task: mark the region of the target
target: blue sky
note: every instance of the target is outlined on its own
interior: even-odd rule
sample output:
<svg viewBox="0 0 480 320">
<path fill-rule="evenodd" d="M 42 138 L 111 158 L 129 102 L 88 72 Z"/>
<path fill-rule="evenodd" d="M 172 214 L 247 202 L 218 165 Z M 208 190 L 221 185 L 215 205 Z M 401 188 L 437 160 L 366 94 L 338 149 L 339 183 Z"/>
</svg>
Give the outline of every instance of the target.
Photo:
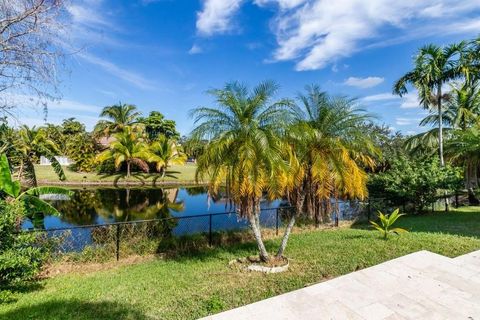
<svg viewBox="0 0 480 320">
<path fill-rule="evenodd" d="M 66 61 L 68 72 L 63 73 L 60 88 L 63 100 L 49 104 L 48 122 L 58 123 L 64 118 L 75 116 L 92 128 L 102 107 L 120 102 L 136 104 L 145 115 L 152 110 L 161 111 L 168 118 L 175 120 L 182 134 L 187 134 L 192 128 L 192 120 L 188 116 L 188 110 L 198 106 L 211 105 L 212 100 L 204 91 L 223 86 L 225 82 L 236 80 L 252 85 L 266 79 L 276 80 L 281 86 L 279 97 L 293 97 L 307 84 L 315 83 L 333 94 L 343 94 L 359 98 L 359 102 L 367 109 L 378 116 L 379 121 L 405 133 L 418 132 L 417 122 L 425 113 L 418 105 L 414 91 L 402 99 L 391 95 L 392 83 L 411 67 L 411 60 L 417 48 L 426 43 L 444 44 L 477 36 L 480 32 L 480 0 L 450 0 L 337 0 L 333 2 L 325 0 L 90 0 L 77 1 L 72 0 L 68 8 L 70 33 L 69 40 L 80 51 Z M 32 125 L 43 123 L 43 114 L 38 108 L 20 108 L 17 115 L 18 121 Z"/>
</svg>

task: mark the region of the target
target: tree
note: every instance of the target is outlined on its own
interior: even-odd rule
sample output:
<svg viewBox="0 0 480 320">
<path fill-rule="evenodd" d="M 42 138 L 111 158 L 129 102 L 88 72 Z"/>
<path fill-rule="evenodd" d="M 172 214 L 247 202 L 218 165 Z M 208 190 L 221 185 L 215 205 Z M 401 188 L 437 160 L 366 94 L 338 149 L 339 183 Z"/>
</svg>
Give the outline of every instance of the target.
<svg viewBox="0 0 480 320">
<path fill-rule="evenodd" d="M 65 119 L 63 121 L 61 127 L 62 134 L 67 135 L 71 135 L 80 134 L 86 132 L 84 124 L 76 120 L 76 118 L 72 117 L 71 118 Z"/>
<path fill-rule="evenodd" d="M 73 168 L 78 171 L 85 172 L 90 172 L 94 169 L 96 153 L 98 149 L 95 140 L 90 133 L 85 132 L 75 134 L 68 137 L 65 148 L 66 150 L 66 154 L 74 163 Z"/>
<path fill-rule="evenodd" d="M 108 149 L 97 155 L 96 159 L 98 162 L 102 162 L 113 159 L 115 164 L 115 168 L 119 170 L 122 164 L 126 162 L 127 178 L 130 177 L 132 164 L 137 166 L 145 172 L 149 172 L 148 161 L 151 157 L 151 154 L 146 143 L 139 132 L 134 128 L 127 126 L 120 132 L 113 134 L 114 140 L 110 144 L 109 149 Z"/>
<path fill-rule="evenodd" d="M 428 205 L 437 201 L 440 190 L 448 190 L 453 191 L 458 190 L 462 181 L 462 176 L 460 171 L 456 168 L 449 165 L 441 166 L 440 165 L 437 157 L 429 158 L 409 158 L 404 156 L 396 159 L 392 162 L 392 167 L 388 171 L 372 175 L 369 181 L 369 186 L 370 196 L 377 198 L 383 198 L 391 202 L 392 205 L 396 207 L 405 205 L 411 202 L 414 211 L 420 212 L 425 209 Z"/>
<path fill-rule="evenodd" d="M 246 86 L 236 82 L 226 84 L 224 88 L 208 91 L 216 100 L 217 107 L 200 107 L 192 111 L 196 126 L 192 133 L 192 138 L 198 141 L 208 140 L 203 152 L 198 158 L 198 164 L 196 176 L 197 180 L 209 179 L 209 192 L 214 195 L 218 193 L 220 185 L 226 183 L 226 197 L 236 206 L 238 214 L 243 218 L 247 218 L 258 246 L 260 257 L 263 261 L 268 261 L 270 257 L 263 243 L 259 219 L 260 211 L 260 203 L 263 193 L 267 192 L 272 196 L 271 182 L 279 177 L 277 173 L 286 167 L 283 150 L 288 147 L 279 137 L 288 122 L 292 118 L 290 109 L 291 101 L 284 99 L 273 102 L 273 97 L 278 88 L 274 82 L 263 82 L 250 91 Z"/>
<path fill-rule="evenodd" d="M 63 33 L 62 13 L 64 12 L 64 2 L 60 0 L 5 0 L 0 2 L 0 92 L 4 93 L 0 106 L 3 111 L 8 111 L 12 106 L 9 100 L 11 95 L 4 94 L 8 91 L 14 94 L 22 93 L 29 95 L 33 94 L 41 100 L 50 99 L 56 90 L 58 68 L 65 54 L 64 47 L 58 39 L 59 35 Z"/>
<path fill-rule="evenodd" d="M 176 125 L 175 121 L 165 119 L 163 114 L 157 111 L 151 111 L 148 117 L 143 117 L 138 119 L 138 122 L 145 124 L 145 129 L 148 136 L 151 141 L 155 140 L 159 135 L 163 135 L 169 139 L 179 140 L 180 136 L 176 129 Z"/>
<path fill-rule="evenodd" d="M 106 135 L 108 136 L 113 133 L 118 133 L 128 126 L 132 126 L 138 123 L 137 119 L 140 115 L 135 105 L 118 103 L 120 104 L 104 107 L 99 117 L 105 117 L 110 120 L 102 120 L 97 123 L 94 129 L 94 132 L 101 135 Z"/>
<path fill-rule="evenodd" d="M 464 49 L 466 44 L 462 42 L 448 46 L 443 48 L 432 44 L 421 47 L 414 61 L 414 68 L 403 76 L 394 84 L 393 93 L 402 96 L 408 93 L 407 86 L 409 84 L 413 85 L 418 91 L 421 103 L 426 109 L 437 108 L 438 119 L 443 119 L 443 103 L 445 96 L 442 90 L 444 84 L 460 76 L 461 72 L 459 61 L 460 55 Z M 443 150 L 443 121 L 438 121 L 438 141 L 440 162 L 442 166 L 445 164 Z"/>
<path fill-rule="evenodd" d="M 296 160 L 291 166 L 294 170 L 287 175 L 290 202 L 297 207 L 297 212 L 305 212 L 319 223 L 330 213 L 332 199 L 336 200 L 333 208 L 336 214 L 338 210 L 337 203 L 338 199 L 363 199 L 367 194 L 366 182 L 367 176 L 361 165 L 373 167 L 372 157 L 379 154 L 369 136 L 365 134 L 365 125 L 372 117 L 357 106 L 355 100 L 344 97 L 330 97 L 326 92 L 322 92 L 318 86 L 306 86 L 306 94 L 300 94 L 298 99 L 301 105 L 298 110 L 296 122 L 289 130 L 289 139 L 294 151 Z"/>
<path fill-rule="evenodd" d="M 44 129 L 29 128 L 28 126 L 22 126 L 18 133 L 18 139 L 16 140 L 14 145 L 15 153 L 19 160 L 20 166 L 18 173 L 18 176 L 25 179 L 26 183 L 30 186 L 37 186 L 37 181 L 35 172 L 34 163 L 41 156 L 43 156 L 49 160 L 54 171 L 62 181 L 66 179 L 63 169 L 55 157 L 59 154 L 58 146 L 52 140 L 48 138 Z"/>
<path fill-rule="evenodd" d="M 161 172 L 163 177 L 167 169 L 170 165 L 181 165 L 185 163 L 187 159 L 187 157 L 180 146 L 173 140 L 169 139 L 165 136 L 159 135 L 156 139 L 149 147 L 149 149 L 152 155 L 149 160 L 155 163 L 157 172 Z"/>
<path fill-rule="evenodd" d="M 30 188 L 22 192 L 20 182 L 12 179 L 9 162 L 5 154 L 0 154 L 0 198 L 12 202 L 21 202 L 28 213 L 41 213 L 46 214 L 59 215 L 59 213 L 53 206 L 39 198 L 40 195 L 51 194 L 57 194 L 70 196 L 74 193 L 66 189 L 57 187 L 38 187 Z"/>
</svg>

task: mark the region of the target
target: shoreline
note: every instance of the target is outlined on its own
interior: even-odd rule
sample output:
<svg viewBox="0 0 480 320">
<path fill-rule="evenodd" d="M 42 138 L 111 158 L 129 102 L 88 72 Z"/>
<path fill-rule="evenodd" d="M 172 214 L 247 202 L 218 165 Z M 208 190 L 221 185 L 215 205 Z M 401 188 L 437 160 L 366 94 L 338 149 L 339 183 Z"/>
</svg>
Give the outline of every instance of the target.
<svg viewBox="0 0 480 320">
<path fill-rule="evenodd" d="M 84 182 L 74 181 L 61 181 L 41 180 L 37 180 L 38 186 L 51 186 L 74 187 L 122 187 L 127 186 L 150 187 L 180 186 L 206 186 L 209 184 L 206 182 L 198 182 L 189 180 L 169 181 L 155 181 L 157 182 L 149 181 L 121 181 L 117 182 L 111 181 L 88 181 Z"/>
</svg>

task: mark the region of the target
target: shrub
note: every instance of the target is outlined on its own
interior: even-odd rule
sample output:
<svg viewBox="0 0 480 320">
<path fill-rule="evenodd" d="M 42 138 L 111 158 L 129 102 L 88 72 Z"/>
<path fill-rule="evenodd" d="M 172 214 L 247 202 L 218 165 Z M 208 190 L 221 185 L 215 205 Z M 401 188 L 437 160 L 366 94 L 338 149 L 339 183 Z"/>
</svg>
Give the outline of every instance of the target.
<svg viewBox="0 0 480 320">
<path fill-rule="evenodd" d="M 413 204 L 414 211 L 421 211 L 437 200 L 441 190 L 447 190 L 454 191 L 461 187 L 462 183 L 462 175 L 460 169 L 447 165 L 441 168 L 438 158 L 424 159 L 411 159 L 402 157 L 393 161 L 390 169 L 385 172 L 371 175 L 368 185 L 370 198 L 384 198 L 390 202 L 395 206 L 401 206 L 409 203 Z"/>
<path fill-rule="evenodd" d="M 21 202 L 8 203 L 4 201 L 0 201 L 0 288 L 5 288 L 26 280 L 30 280 L 37 275 L 47 255 L 43 249 L 36 245 L 36 235 L 24 233 L 18 234 L 20 228 L 20 224 L 24 215 L 24 209 Z"/>
</svg>

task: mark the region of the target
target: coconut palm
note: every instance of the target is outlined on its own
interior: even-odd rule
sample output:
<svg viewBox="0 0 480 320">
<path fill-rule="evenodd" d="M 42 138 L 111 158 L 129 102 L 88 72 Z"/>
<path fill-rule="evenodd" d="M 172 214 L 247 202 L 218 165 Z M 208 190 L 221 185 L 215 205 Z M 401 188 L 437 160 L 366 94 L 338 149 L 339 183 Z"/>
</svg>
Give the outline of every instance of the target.
<svg viewBox="0 0 480 320">
<path fill-rule="evenodd" d="M 431 44 L 425 46 L 420 49 L 414 61 L 414 68 L 403 76 L 394 84 L 393 93 L 402 96 L 408 93 L 407 86 L 409 84 L 413 85 L 418 91 L 421 104 L 427 109 L 436 108 L 438 119 L 443 119 L 443 102 L 446 97 L 442 91 L 444 84 L 461 75 L 461 70 L 459 62 L 460 56 L 466 45 L 463 41 L 462 43 L 450 45 L 446 47 L 441 47 Z M 443 121 L 438 121 L 438 141 L 440 162 L 442 166 L 444 165 L 443 144 Z"/>
<path fill-rule="evenodd" d="M 114 160 L 115 167 L 118 171 L 124 162 L 126 164 L 127 174 L 127 178 L 130 178 L 132 164 L 135 165 L 145 172 L 149 172 L 148 162 L 152 154 L 151 154 L 145 141 L 140 132 L 134 128 L 127 126 L 119 132 L 113 135 L 114 139 L 110 144 L 108 149 L 97 155 L 96 160 L 99 162 L 103 162 L 109 160 Z"/>
<path fill-rule="evenodd" d="M 367 195 L 366 182 L 366 175 L 362 166 L 373 166 L 373 157 L 379 153 L 370 137 L 364 134 L 363 128 L 366 123 L 371 120 L 371 115 L 359 108 L 354 100 L 343 97 L 331 97 L 326 93 L 321 91 L 318 86 L 306 86 L 306 93 L 299 95 L 300 106 L 297 115 L 297 122 L 290 128 L 289 135 L 290 142 L 293 147 L 296 160 L 291 167 L 295 171 L 287 176 L 290 201 L 297 207 L 297 211 L 306 211 L 310 217 L 314 217 L 319 222 L 324 218 L 331 208 L 331 199 L 349 199 L 358 198 L 362 199 Z M 333 208 L 336 209 L 336 201 Z"/>
<path fill-rule="evenodd" d="M 277 85 L 272 82 L 263 82 L 250 91 L 246 86 L 237 82 L 229 83 L 222 89 L 211 90 L 209 93 L 215 98 L 217 106 L 213 107 L 200 107 L 191 112 L 195 119 L 196 128 L 192 131 L 192 139 L 199 141 L 208 140 L 202 153 L 198 158 L 196 178 L 200 180 L 206 179 L 209 183 L 209 192 L 217 195 L 220 184 L 226 183 L 226 196 L 236 206 L 238 214 L 242 217 L 247 218 L 257 243 L 261 259 L 266 262 L 270 257 L 263 243 L 259 221 L 260 203 L 263 192 L 268 191 L 272 197 L 271 182 L 279 177 L 277 173 L 286 167 L 283 157 L 283 151 L 286 147 L 279 137 L 285 125 L 291 118 L 291 101 L 283 99 L 273 102 L 273 97 L 277 90 Z"/>
<path fill-rule="evenodd" d="M 109 120 L 102 120 L 97 123 L 94 130 L 97 134 L 101 134 L 109 136 L 111 134 L 121 132 L 125 127 L 133 125 L 137 123 L 137 119 L 141 114 L 137 111 L 137 107 L 135 105 L 118 103 L 118 104 L 104 107 L 101 112 L 100 117 L 105 117 Z"/>
<path fill-rule="evenodd" d="M 181 165 L 186 163 L 187 157 L 180 146 L 172 139 L 168 139 L 165 135 L 160 135 L 150 144 L 149 149 L 152 155 L 149 160 L 155 163 L 157 172 L 161 172 L 164 177 L 167 168 L 171 165 Z"/>
<path fill-rule="evenodd" d="M 46 132 L 43 128 L 38 129 L 34 127 L 22 126 L 18 132 L 18 137 L 14 144 L 14 153 L 18 158 L 20 165 L 18 173 L 19 178 L 23 178 L 29 186 L 37 186 L 37 180 L 35 172 L 34 162 L 39 159 L 40 156 L 43 156 L 49 160 L 53 169 L 61 181 L 65 180 L 66 178 L 62 167 L 55 157 L 60 154 L 58 147 L 54 141 L 49 138 Z"/>
</svg>

